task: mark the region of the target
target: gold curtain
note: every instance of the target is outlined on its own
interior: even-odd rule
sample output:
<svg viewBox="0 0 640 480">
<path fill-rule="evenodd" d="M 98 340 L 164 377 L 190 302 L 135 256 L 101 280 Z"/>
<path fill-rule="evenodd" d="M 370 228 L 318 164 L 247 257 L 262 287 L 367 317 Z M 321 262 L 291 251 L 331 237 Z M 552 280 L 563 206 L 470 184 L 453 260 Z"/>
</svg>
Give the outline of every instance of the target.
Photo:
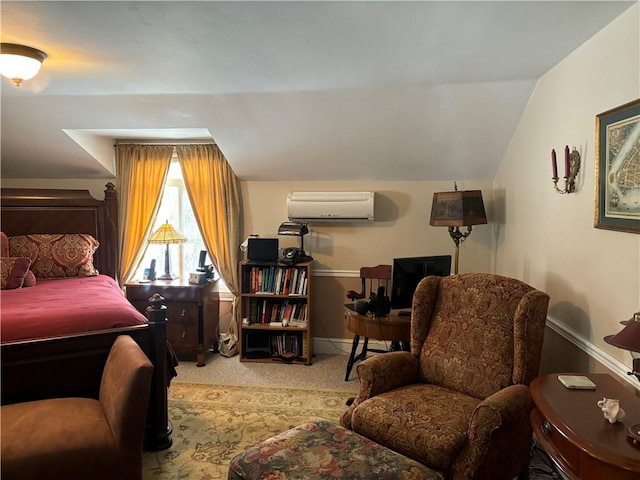
<svg viewBox="0 0 640 480">
<path fill-rule="evenodd" d="M 120 221 L 119 236 L 119 284 L 123 285 L 134 277 L 136 267 L 142 258 L 153 226 L 153 220 L 158 212 L 174 148 L 174 145 L 153 145 L 123 144 L 116 146 L 116 190 L 118 194 L 118 213 Z"/>
<path fill-rule="evenodd" d="M 240 294 L 238 273 L 239 223 L 240 214 L 239 185 L 237 177 L 216 145 L 208 144 L 176 145 L 185 184 L 193 210 L 207 249 L 215 267 L 234 296 L 232 320 L 230 330 L 237 330 L 236 304 Z"/>
</svg>

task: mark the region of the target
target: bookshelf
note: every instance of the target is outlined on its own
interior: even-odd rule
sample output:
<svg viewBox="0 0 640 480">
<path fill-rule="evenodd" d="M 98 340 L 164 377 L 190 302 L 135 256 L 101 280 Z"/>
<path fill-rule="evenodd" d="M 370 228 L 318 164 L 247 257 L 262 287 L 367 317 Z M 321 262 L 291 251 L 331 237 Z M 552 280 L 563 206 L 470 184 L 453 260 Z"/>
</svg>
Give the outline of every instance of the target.
<svg viewBox="0 0 640 480">
<path fill-rule="evenodd" d="M 242 291 L 241 298 L 240 361 L 251 362 L 264 362 L 283 361 L 310 365 L 312 360 L 311 311 L 312 262 L 304 262 L 293 265 L 278 263 L 254 263 L 245 261 L 240 263 L 240 275 Z"/>
</svg>

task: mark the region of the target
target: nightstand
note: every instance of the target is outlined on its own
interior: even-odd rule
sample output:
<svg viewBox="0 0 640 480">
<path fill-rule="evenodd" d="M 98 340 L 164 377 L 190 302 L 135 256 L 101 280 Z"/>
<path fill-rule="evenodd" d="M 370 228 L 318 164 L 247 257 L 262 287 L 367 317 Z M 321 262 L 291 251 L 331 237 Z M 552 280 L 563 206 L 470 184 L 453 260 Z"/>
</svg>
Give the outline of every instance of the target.
<svg viewBox="0 0 640 480">
<path fill-rule="evenodd" d="M 147 283 L 132 282 L 125 285 L 127 298 L 138 311 L 144 313 L 150 297 L 156 293 L 164 297 L 167 310 L 167 339 L 175 351 L 179 358 L 190 359 L 196 358 L 197 366 L 204 366 L 204 357 L 207 350 L 211 352 L 215 351 L 217 346 L 217 333 L 219 318 L 219 295 L 214 282 L 201 285 L 191 284 L 185 279 L 178 279 L 171 281 L 162 281 L 158 280 Z"/>
</svg>

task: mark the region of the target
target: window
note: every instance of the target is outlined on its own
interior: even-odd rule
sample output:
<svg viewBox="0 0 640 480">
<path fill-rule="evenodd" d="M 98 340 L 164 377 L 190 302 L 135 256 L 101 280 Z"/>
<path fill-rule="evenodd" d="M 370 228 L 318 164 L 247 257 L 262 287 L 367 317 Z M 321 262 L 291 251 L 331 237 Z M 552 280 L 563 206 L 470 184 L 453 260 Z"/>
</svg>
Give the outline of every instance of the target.
<svg viewBox="0 0 640 480">
<path fill-rule="evenodd" d="M 195 272 L 198 265 L 200 251 L 206 249 L 195 218 L 187 193 L 178 159 L 174 154 L 171 163 L 161 204 L 152 229 L 154 231 L 167 221 L 188 239 L 187 243 L 169 245 L 170 263 L 171 273 L 178 276 L 183 280 L 188 282 L 189 272 Z M 152 259 L 156 259 L 156 272 L 158 276 L 164 272 L 165 266 L 165 255 L 166 245 L 148 244 L 144 256 L 136 271 L 136 278 L 142 279 L 144 275 L 144 270 L 148 268 Z M 210 265 L 211 261 L 208 256 L 205 262 Z"/>
</svg>

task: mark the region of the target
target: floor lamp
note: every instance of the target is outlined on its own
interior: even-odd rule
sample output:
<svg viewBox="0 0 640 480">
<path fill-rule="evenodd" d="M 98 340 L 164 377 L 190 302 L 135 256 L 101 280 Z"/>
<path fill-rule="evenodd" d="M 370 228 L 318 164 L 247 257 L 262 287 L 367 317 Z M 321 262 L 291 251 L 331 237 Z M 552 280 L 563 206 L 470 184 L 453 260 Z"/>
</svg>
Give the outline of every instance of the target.
<svg viewBox="0 0 640 480">
<path fill-rule="evenodd" d="M 187 238 L 179 232 L 167 221 L 162 225 L 153 233 L 149 239 L 150 244 L 166 244 L 165 255 L 165 265 L 164 274 L 156 278 L 159 280 L 172 280 L 179 277 L 171 273 L 170 265 L 169 244 L 178 244 L 187 242 Z"/>
<path fill-rule="evenodd" d="M 459 246 L 471 233 L 473 225 L 487 224 L 487 220 L 481 190 L 458 191 L 457 186 L 454 181 L 454 191 L 446 192 L 438 192 L 434 193 L 430 220 L 430 225 L 435 226 L 447 226 L 451 237 L 455 243 L 454 274 L 458 274 L 459 254 Z M 466 227 L 466 231 L 462 232 L 459 227 Z"/>
</svg>

